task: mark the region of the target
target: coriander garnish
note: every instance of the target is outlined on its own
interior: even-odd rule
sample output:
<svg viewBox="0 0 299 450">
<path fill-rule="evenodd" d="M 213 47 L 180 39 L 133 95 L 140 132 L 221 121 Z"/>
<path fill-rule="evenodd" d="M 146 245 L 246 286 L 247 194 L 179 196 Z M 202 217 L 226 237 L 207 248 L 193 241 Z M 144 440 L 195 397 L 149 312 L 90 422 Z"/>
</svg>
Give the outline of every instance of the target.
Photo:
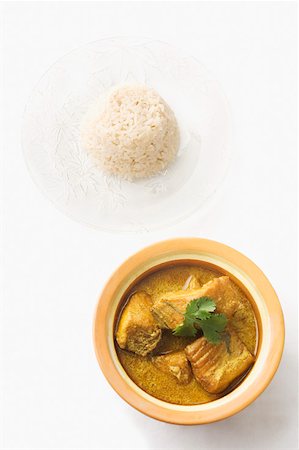
<svg viewBox="0 0 299 450">
<path fill-rule="evenodd" d="M 217 344 L 222 341 L 222 334 L 227 324 L 227 319 L 226 315 L 214 313 L 216 305 L 213 299 L 209 297 L 202 297 L 193 300 L 188 304 L 184 316 L 184 322 L 178 326 L 173 330 L 173 334 L 180 336 L 184 336 L 195 337 L 199 330 L 202 330 L 204 336 L 210 343 Z"/>
</svg>

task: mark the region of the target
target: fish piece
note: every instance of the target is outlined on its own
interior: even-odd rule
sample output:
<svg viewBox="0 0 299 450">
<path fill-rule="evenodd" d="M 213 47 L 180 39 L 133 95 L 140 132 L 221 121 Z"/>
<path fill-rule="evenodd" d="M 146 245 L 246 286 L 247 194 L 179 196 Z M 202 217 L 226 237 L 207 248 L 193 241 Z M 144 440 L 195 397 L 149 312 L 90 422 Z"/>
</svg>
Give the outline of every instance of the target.
<svg viewBox="0 0 299 450">
<path fill-rule="evenodd" d="M 183 322 L 186 308 L 189 302 L 195 299 L 205 296 L 212 297 L 216 304 L 216 311 L 219 313 L 223 313 L 230 317 L 236 310 L 239 306 L 239 302 L 236 296 L 226 296 L 226 292 L 230 287 L 230 282 L 229 277 L 225 276 L 215 278 L 202 286 L 201 288 L 197 289 L 181 290 L 164 294 L 153 303 L 152 312 L 158 323 L 161 328 L 165 328 L 174 329 Z"/>
<path fill-rule="evenodd" d="M 129 350 L 139 355 L 144 356 L 153 350 L 161 339 L 161 331 L 151 312 L 151 308 L 153 303 L 151 297 L 145 292 L 141 291 L 133 294 L 126 305 L 121 315 L 116 335 L 117 342 L 120 348 Z"/>
<path fill-rule="evenodd" d="M 238 335 L 231 329 L 227 331 L 229 337 L 228 342 L 222 342 L 217 345 L 209 343 L 205 337 L 201 337 L 185 348 L 186 355 L 191 364 L 194 377 L 208 393 L 219 393 L 224 391 L 232 382 L 249 368 L 253 363 L 255 359 L 238 337 Z"/>
<path fill-rule="evenodd" d="M 191 381 L 192 377 L 192 373 L 191 368 L 186 355 L 184 351 L 180 351 L 154 357 L 152 359 L 153 364 L 160 370 L 165 373 L 169 373 L 178 379 L 178 383 L 186 385 Z"/>
</svg>

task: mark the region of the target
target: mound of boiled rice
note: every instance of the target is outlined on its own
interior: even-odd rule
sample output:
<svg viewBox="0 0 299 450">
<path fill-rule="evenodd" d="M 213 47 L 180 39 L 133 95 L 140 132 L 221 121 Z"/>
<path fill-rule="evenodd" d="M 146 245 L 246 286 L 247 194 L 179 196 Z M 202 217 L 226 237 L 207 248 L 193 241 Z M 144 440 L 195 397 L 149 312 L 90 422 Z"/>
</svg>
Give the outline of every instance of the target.
<svg viewBox="0 0 299 450">
<path fill-rule="evenodd" d="M 171 161 L 173 161 L 177 153 L 179 145 L 179 132 L 177 122 L 173 112 L 163 99 L 152 89 L 145 86 L 135 85 L 137 86 L 121 86 L 113 89 L 106 98 L 104 102 L 101 102 L 87 114 L 81 128 L 81 138 L 84 149 L 94 158 L 101 169 L 110 174 L 114 174 L 131 181 L 137 179 L 149 177 L 163 171 Z"/>
</svg>

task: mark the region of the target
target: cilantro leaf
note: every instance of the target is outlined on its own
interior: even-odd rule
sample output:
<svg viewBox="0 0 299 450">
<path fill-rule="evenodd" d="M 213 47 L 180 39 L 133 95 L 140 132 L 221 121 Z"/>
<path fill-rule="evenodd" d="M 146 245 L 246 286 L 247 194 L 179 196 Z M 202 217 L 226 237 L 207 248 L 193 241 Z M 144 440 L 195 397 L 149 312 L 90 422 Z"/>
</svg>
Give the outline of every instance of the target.
<svg viewBox="0 0 299 450">
<path fill-rule="evenodd" d="M 211 298 L 207 297 L 199 297 L 201 298 L 191 301 L 191 302 L 193 309 L 196 308 L 195 313 L 195 317 L 198 319 L 203 320 L 209 317 L 210 317 L 211 313 L 216 309 L 216 305 L 214 301 Z"/>
<path fill-rule="evenodd" d="M 223 332 L 227 323 L 227 317 L 223 314 L 215 314 L 216 305 L 213 299 L 209 297 L 200 297 L 200 298 L 192 300 L 187 306 L 184 316 L 184 321 L 173 330 L 173 335 L 195 337 L 199 330 L 201 329 L 204 335 L 208 341 L 214 344 L 218 344 L 222 339 L 221 333 Z"/>
<path fill-rule="evenodd" d="M 189 318 L 190 317 L 185 317 L 184 322 L 180 325 L 175 328 L 173 332 L 174 335 L 178 336 L 182 336 L 195 337 L 198 331 L 198 330 L 194 325 L 194 320 Z"/>
<path fill-rule="evenodd" d="M 213 314 L 212 316 L 202 321 L 201 321 L 200 325 L 204 335 L 208 341 L 214 344 L 218 344 L 222 341 L 222 337 L 221 334 L 224 330 L 227 324 L 227 319 L 225 315 L 223 314 Z"/>
</svg>

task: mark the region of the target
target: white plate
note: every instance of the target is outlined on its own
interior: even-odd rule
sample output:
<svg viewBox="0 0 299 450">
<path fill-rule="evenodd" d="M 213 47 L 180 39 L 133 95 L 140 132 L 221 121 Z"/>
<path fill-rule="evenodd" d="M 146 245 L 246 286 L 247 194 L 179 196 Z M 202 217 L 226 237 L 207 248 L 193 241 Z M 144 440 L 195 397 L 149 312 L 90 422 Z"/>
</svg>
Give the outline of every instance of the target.
<svg viewBox="0 0 299 450">
<path fill-rule="evenodd" d="M 63 212 L 74 219 L 92 226 L 110 231 L 135 231 L 156 229 L 174 223 L 186 217 L 199 208 L 217 189 L 224 177 L 230 158 L 230 115 L 226 99 L 218 83 L 199 62 L 165 43 L 141 38 L 116 38 L 102 40 L 88 44 L 66 55 L 54 64 L 39 81 L 27 105 L 24 118 L 23 143 L 25 158 L 34 181 L 49 199 Z M 96 167 L 93 161 L 80 146 L 79 128 L 83 116 L 97 97 L 118 83 L 139 83 L 151 86 L 164 98 L 173 110 L 178 120 L 181 136 L 181 145 L 177 159 L 169 168 L 156 177 L 132 183 L 105 174 Z"/>
</svg>

